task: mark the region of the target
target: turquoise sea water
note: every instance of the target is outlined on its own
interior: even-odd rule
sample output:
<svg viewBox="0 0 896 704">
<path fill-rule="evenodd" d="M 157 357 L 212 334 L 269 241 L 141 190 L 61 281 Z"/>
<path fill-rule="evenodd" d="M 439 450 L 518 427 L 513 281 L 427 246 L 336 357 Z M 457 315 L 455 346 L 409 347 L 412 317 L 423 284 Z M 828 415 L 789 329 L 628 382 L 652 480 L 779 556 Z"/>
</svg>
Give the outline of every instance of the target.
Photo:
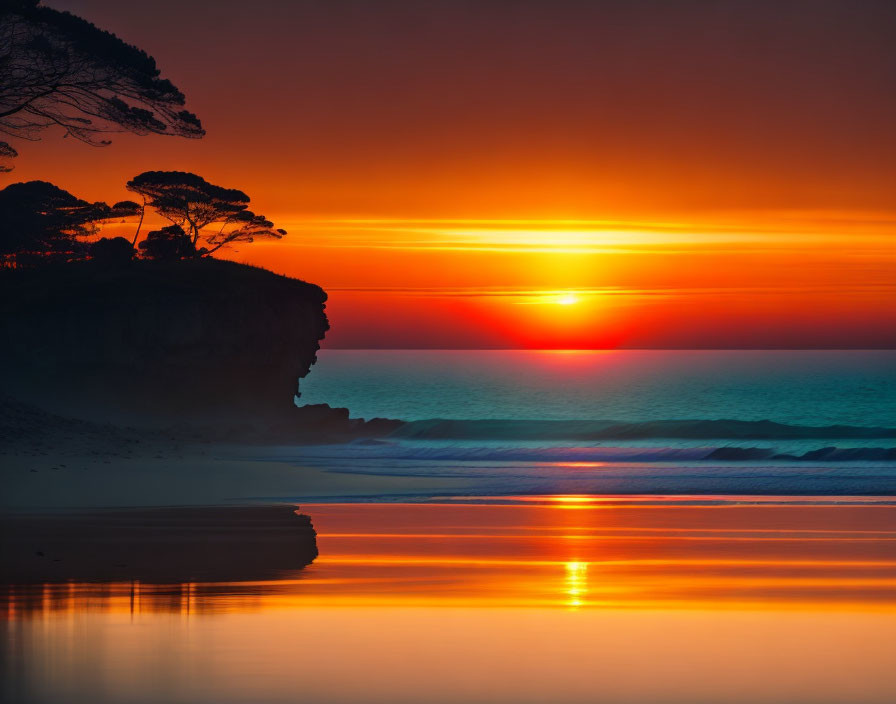
<svg viewBox="0 0 896 704">
<path fill-rule="evenodd" d="M 295 449 L 296 460 L 334 472 L 454 478 L 469 481 L 469 495 L 560 493 L 665 494 L 896 495 L 896 351 L 347 351 L 325 350 L 309 376 L 301 382 L 301 402 L 348 407 L 354 417 L 387 417 L 411 421 L 387 439 L 346 444 Z"/>
<path fill-rule="evenodd" d="M 378 416 L 412 420 L 437 418 L 555 420 L 605 419 L 633 422 L 679 419 L 710 419 L 767 420 L 804 425 L 896 426 L 896 351 L 514 351 L 322 350 L 309 376 L 301 382 L 302 402 L 348 407 L 354 415 L 368 418 Z"/>
</svg>

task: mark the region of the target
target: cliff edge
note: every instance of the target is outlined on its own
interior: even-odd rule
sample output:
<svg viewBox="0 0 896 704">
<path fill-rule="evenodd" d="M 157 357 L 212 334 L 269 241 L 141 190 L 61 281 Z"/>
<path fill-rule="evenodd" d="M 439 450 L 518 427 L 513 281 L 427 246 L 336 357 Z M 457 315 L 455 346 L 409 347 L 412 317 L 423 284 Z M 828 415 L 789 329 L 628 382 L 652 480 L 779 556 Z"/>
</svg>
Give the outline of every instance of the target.
<svg viewBox="0 0 896 704">
<path fill-rule="evenodd" d="M 165 425 L 187 420 L 207 424 L 222 423 L 295 424 L 294 396 L 298 379 L 308 373 L 329 325 L 325 313 L 326 293 L 318 286 L 246 265 L 211 259 L 172 262 L 134 261 L 129 266 L 110 268 L 91 262 L 0 273 L 0 384 L 7 395 L 63 415 L 105 422 Z"/>
</svg>

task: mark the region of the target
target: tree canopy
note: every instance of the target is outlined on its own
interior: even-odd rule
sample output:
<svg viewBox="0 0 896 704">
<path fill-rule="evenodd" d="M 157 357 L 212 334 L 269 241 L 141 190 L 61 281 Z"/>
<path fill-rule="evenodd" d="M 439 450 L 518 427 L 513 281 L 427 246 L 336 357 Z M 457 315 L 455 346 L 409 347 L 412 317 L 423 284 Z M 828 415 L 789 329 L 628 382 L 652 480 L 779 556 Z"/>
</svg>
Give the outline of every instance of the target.
<svg viewBox="0 0 896 704">
<path fill-rule="evenodd" d="M 109 144 L 106 133 L 121 132 L 199 137 L 205 133 L 197 116 L 184 109 L 185 96 L 161 74 L 152 56 L 77 16 L 41 5 L 39 0 L 0 0 L 0 135 L 36 141 L 45 129 L 56 126 L 75 139 L 97 146 Z M 142 203 L 124 200 L 113 205 L 86 202 L 44 180 L 13 184 L 0 192 L 0 259 L 7 266 L 51 258 L 81 258 L 89 252 L 82 239 L 97 232 L 101 222 L 139 215 L 130 253 L 138 241 L 147 205 L 171 222 L 173 226 L 152 232 L 140 250 L 150 258 L 181 258 L 209 254 L 231 243 L 283 237 L 287 231 L 275 227 L 272 221 L 247 209 L 251 199 L 242 191 L 214 185 L 196 174 L 176 171 L 147 171 L 128 182 L 127 189 L 141 196 Z M 93 248 L 98 256 L 117 261 L 127 253 L 117 237 Z M 0 173 L 9 171 L 18 151 L 6 141 L 0 141 Z"/>
<path fill-rule="evenodd" d="M 275 227 L 274 223 L 262 215 L 258 215 L 247 209 L 236 214 L 227 220 L 219 231 L 206 237 L 205 240 L 210 247 L 209 254 L 222 247 L 233 242 L 245 242 L 250 243 L 259 238 L 266 238 L 279 239 L 287 234 L 286 230 Z"/>
<path fill-rule="evenodd" d="M 13 259 L 21 264 L 23 258 L 34 258 L 69 257 L 78 255 L 83 248 L 80 238 L 95 234 L 98 229 L 98 223 L 116 216 L 115 209 L 102 202 L 91 203 L 78 198 L 67 191 L 45 181 L 32 181 L 12 184 L 0 191 L 0 255 L 6 263 Z"/>
<path fill-rule="evenodd" d="M 5 142 L 0 141 L 0 173 L 6 173 L 12 170 L 13 168 L 9 162 L 19 154 L 12 146 Z"/>
<path fill-rule="evenodd" d="M 259 238 L 281 238 L 287 234 L 285 230 L 276 228 L 272 221 L 247 209 L 250 197 L 240 190 L 226 188 L 210 183 L 194 173 L 175 171 L 148 171 L 139 175 L 127 183 L 127 188 L 143 197 L 145 203 L 186 233 L 194 247 L 198 247 L 201 241 L 205 242 L 207 255 L 232 242 L 251 242 Z M 217 226 L 211 230 L 206 230 L 213 225 Z"/>
<path fill-rule="evenodd" d="M 40 5 L 38 0 L 0 0 L 0 133 L 27 140 L 36 140 L 46 128 L 57 124 L 70 136 L 93 145 L 108 145 L 107 132 L 130 132 L 142 135 L 152 133 L 196 138 L 204 134 L 200 121 L 194 114 L 184 109 L 185 97 L 170 80 L 161 77 L 154 59 L 143 51 L 77 16 Z M 0 142 L 0 160 L 15 157 L 15 150 L 5 142 Z M 9 171 L 9 166 L 0 163 L 0 169 Z"/>
<path fill-rule="evenodd" d="M 195 246 L 181 227 L 177 225 L 171 225 L 158 230 L 149 232 L 146 238 L 140 243 L 139 248 L 147 258 L 162 261 L 171 261 L 192 258 L 197 254 Z"/>
</svg>

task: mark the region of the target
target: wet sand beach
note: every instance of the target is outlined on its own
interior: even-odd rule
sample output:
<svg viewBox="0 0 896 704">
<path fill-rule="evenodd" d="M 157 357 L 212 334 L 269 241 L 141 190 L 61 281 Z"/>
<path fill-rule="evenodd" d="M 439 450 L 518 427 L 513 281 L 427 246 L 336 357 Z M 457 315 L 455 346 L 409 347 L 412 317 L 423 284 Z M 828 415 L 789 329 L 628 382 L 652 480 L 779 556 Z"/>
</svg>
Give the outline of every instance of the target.
<svg viewBox="0 0 896 704">
<path fill-rule="evenodd" d="M 888 702 L 896 695 L 896 681 L 891 677 L 896 623 L 896 506 L 855 499 L 744 500 L 697 497 L 627 497 L 624 501 L 578 497 L 540 497 L 540 501 L 508 499 L 506 503 L 376 504 L 302 504 L 316 531 L 320 555 L 307 567 L 282 573 L 277 579 L 177 583 L 80 581 L 16 587 L 5 594 L 5 693 L 18 702 L 90 701 L 97 702 L 287 702 L 298 698 L 318 702 L 494 702 L 593 701 L 597 692 L 605 702 Z"/>
</svg>

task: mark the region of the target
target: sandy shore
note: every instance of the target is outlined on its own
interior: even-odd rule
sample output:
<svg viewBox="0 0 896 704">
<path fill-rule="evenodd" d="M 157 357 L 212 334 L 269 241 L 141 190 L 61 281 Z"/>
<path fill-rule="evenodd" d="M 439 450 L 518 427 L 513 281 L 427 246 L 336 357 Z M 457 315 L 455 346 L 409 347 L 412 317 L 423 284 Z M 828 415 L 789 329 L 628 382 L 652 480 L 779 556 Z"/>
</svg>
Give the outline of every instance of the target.
<svg viewBox="0 0 896 704">
<path fill-rule="evenodd" d="M 0 479 L 4 487 L 0 500 L 0 512 L 99 507 L 181 506 L 290 502 L 298 497 L 360 496 L 373 494 L 411 492 L 460 487 L 464 484 L 455 480 L 340 474 L 297 466 L 293 463 L 252 459 L 265 455 L 264 447 L 205 445 L 200 447 L 180 446 L 173 451 L 160 447 L 125 457 L 109 452 L 72 453 L 61 450 L 38 455 L 0 453 Z"/>
<path fill-rule="evenodd" d="M 16 584 L 77 580 L 130 582 L 246 581 L 272 579 L 309 564 L 317 555 L 314 530 L 308 518 L 295 514 L 296 502 L 313 497 L 345 497 L 441 489 L 458 484 L 441 479 L 428 480 L 329 473 L 274 459 L 275 450 L 262 445 L 216 443 L 192 429 L 152 430 L 98 424 L 63 418 L 9 402 L 0 408 L 0 565 L 0 582 Z"/>
<path fill-rule="evenodd" d="M 446 481 L 329 473 L 288 462 L 256 459 L 274 454 L 272 447 L 191 442 L 159 433 L 117 428 L 59 436 L 58 428 L 48 428 L 46 433 L 14 435 L 7 432 L 0 457 L 0 563 L 0 582 L 19 584 L 74 580 L 127 582 L 248 581 L 274 579 L 311 562 L 317 554 L 313 528 L 306 517 L 295 515 L 299 498 L 357 496 L 444 488 Z"/>
<path fill-rule="evenodd" d="M 220 442 L 228 433 L 219 431 L 216 438 L 189 428 L 143 429 L 105 425 L 61 417 L 13 402 L 0 403 L 0 481 L 5 489 L 0 494 L 0 513 L 95 508 L 163 506 L 208 506 L 289 503 L 299 498 L 354 496 L 462 488 L 463 482 L 457 480 L 338 474 L 299 466 L 293 461 L 276 461 L 276 449 L 258 444 Z"/>
</svg>

